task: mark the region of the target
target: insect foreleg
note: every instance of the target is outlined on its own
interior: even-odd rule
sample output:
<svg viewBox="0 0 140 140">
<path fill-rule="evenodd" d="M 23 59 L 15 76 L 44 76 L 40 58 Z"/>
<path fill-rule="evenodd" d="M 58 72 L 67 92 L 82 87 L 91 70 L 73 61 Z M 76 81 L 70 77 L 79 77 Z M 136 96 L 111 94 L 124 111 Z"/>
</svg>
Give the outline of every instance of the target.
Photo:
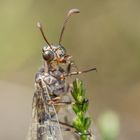
<svg viewBox="0 0 140 140">
<path fill-rule="evenodd" d="M 96 67 L 93 68 L 81 71 L 74 71 L 64 75 L 64 77 L 72 76 L 73 75 L 77 75 L 85 73 L 92 71 L 95 71 L 93 70 L 97 71 Z"/>
<path fill-rule="evenodd" d="M 77 69 L 75 70 L 78 71 L 78 69 L 74 62 L 72 61 L 71 61 L 69 62 L 68 63 L 66 70 L 67 74 L 71 73 L 72 69 L 73 68 Z"/>
</svg>

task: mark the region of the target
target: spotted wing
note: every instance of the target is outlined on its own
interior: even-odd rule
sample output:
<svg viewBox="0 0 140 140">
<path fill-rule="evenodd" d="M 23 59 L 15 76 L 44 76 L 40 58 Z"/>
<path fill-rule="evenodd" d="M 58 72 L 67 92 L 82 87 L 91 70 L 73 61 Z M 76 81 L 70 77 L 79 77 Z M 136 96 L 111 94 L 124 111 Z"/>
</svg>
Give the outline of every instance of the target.
<svg viewBox="0 0 140 140">
<path fill-rule="evenodd" d="M 47 86 L 43 80 L 42 78 L 39 83 L 35 83 L 35 85 L 36 89 L 33 97 L 32 108 L 32 120 L 30 132 L 30 136 L 29 136 L 28 140 L 63 140 L 59 123 L 57 115 L 55 108 L 53 104 L 48 104 L 48 103 L 50 100 L 50 98 Z"/>
</svg>

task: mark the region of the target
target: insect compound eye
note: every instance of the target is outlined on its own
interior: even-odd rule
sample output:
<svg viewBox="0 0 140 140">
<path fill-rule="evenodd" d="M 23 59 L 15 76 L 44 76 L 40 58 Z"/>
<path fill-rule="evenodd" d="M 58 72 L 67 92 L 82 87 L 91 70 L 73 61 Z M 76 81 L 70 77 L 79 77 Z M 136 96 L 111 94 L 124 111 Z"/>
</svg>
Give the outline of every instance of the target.
<svg viewBox="0 0 140 140">
<path fill-rule="evenodd" d="M 62 46 L 60 46 L 60 48 L 64 55 L 65 53 L 66 55 L 66 49 Z"/>
<path fill-rule="evenodd" d="M 42 51 L 43 53 L 48 50 L 49 47 L 48 46 L 44 46 L 42 49 Z"/>
<path fill-rule="evenodd" d="M 54 55 L 53 51 L 49 50 L 42 52 L 42 55 L 44 59 L 45 60 L 49 62 L 53 60 L 54 59 Z"/>
<path fill-rule="evenodd" d="M 63 46 L 59 45 L 58 48 L 57 53 L 60 57 L 64 57 L 66 54 L 66 50 Z"/>
</svg>

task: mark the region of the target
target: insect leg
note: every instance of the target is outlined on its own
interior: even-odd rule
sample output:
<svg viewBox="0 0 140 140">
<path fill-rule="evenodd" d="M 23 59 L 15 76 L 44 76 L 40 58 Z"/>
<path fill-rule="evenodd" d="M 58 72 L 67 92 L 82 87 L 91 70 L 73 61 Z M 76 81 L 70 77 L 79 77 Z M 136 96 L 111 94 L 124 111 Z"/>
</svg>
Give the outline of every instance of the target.
<svg viewBox="0 0 140 140">
<path fill-rule="evenodd" d="M 66 70 L 67 74 L 71 73 L 72 68 L 75 68 L 77 72 L 78 70 L 78 69 L 74 62 L 72 61 L 70 61 L 67 66 Z"/>
<path fill-rule="evenodd" d="M 68 65 L 66 71 L 68 75 L 71 71 L 72 63 L 71 61 Z"/>
<path fill-rule="evenodd" d="M 81 71 L 74 71 L 64 75 L 64 77 L 75 75 L 77 75 L 85 73 L 92 71 L 95 71 L 93 70 L 97 71 L 96 67 L 93 68 Z"/>
</svg>

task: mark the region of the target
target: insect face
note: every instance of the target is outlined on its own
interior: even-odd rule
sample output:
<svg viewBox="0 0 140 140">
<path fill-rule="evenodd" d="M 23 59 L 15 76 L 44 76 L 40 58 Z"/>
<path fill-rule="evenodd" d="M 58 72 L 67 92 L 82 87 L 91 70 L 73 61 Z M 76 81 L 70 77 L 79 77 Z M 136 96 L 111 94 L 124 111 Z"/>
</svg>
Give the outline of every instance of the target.
<svg viewBox="0 0 140 140">
<path fill-rule="evenodd" d="M 70 56 L 66 54 L 66 49 L 61 45 L 55 45 L 57 46 L 52 45 L 50 46 L 52 47 L 48 46 L 43 47 L 42 52 L 43 59 L 48 62 L 51 62 L 56 61 L 60 63 L 66 63 L 66 62 L 69 57 L 67 56 Z"/>
<path fill-rule="evenodd" d="M 57 59 L 59 63 L 66 63 L 67 60 L 66 59 L 67 54 L 66 53 L 66 49 L 61 45 L 56 45 L 58 46 L 54 46 L 56 47 L 55 52 L 57 56 Z"/>
</svg>

